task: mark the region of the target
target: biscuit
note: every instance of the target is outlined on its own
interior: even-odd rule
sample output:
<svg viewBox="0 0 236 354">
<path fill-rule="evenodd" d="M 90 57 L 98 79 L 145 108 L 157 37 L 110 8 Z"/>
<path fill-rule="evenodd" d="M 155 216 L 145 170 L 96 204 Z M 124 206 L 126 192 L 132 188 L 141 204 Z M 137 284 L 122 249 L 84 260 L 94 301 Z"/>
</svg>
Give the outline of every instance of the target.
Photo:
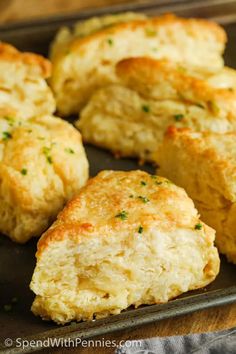
<svg viewBox="0 0 236 354">
<path fill-rule="evenodd" d="M 110 150 L 118 156 L 133 156 L 145 161 L 153 161 L 153 154 L 162 141 L 164 133 L 169 125 L 175 125 L 179 127 L 189 127 L 196 131 L 209 130 L 219 132 L 231 131 L 236 129 L 236 93 L 235 89 L 236 75 L 233 69 L 226 68 L 220 72 L 205 79 L 198 73 L 183 68 L 175 63 L 164 60 L 156 60 L 149 58 L 131 58 L 123 60 L 117 64 L 116 69 L 117 74 L 120 79 L 120 83 L 107 85 L 96 92 L 82 111 L 79 119 L 75 124 L 82 133 L 84 141 Z"/>
<path fill-rule="evenodd" d="M 86 182 L 88 175 L 88 164 L 79 133 L 74 127 L 59 118 L 47 116 L 26 119 L 20 119 L 19 116 L 14 117 L 13 111 L 6 111 L 7 114 L 0 110 L 0 226 L 0 232 L 8 236 L 16 242 L 23 243 L 35 236 L 40 236 L 56 218 L 57 214 L 63 207 L 66 201 L 73 197 Z"/>
<path fill-rule="evenodd" d="M 167 177 L 174 181 L 178 185 L 185 188 L 187 192 L 193 200 L 200 213 L 203 220 L 216 230 L 216 243 L 220 252 L 226 255 L 229 261 L 236 263 L 236 185 L 235 181 L 236 171 L 236 132 L 222 134 L 209 132 L 198 133 L 171 127 L 168 131 L 161 147 L 157 155 L 157 161 L 160 166 L 158 173 Z"/>
<path fill-rule="evenodd" d="M 225 47 L 226 35 L 223 29 L 218 25 L 205 20 L 195 19 L 183 19 L 170 14 L 152 18 L 135 18 L 131 20 L 129 16 L 124 14 L 111 17 L 107 20 L 97 19 L 94 24 L 81 23 L 78 30 L 74 33 L 65 28 L 60 32 L 52 45 L 51 56 L 53 67 L 50 83 L 55 95 L 58 110 L 61 115 L 68 115 L 77 113 L 81 110 L 95 90 L 109 83 L 118 81 L 114 69 L 116 63 L 122 59 L 129 57 L 142 56 L 149 56 L 157 59 L 168 58 L 183 65 L 192 67 L 197 71 L 207 74 L 219 71 L 223 66 L 222 55 Z M 122 15 L 124 18 L 122 23 Z"/>
<path fill-rule="evenodd" d="M 199 220 L 198 212 L 184 190 L 174 185 L 164 178 L 150 175 L 142 171 L 103 171 L 90 181 L 59 215 L 57 220 L 41 238 L 38 243 L 37 263 L 30 286 L 36 296 L 32 308 L 35 315 L 39 315 L 44 319 L 51 319 L 60 324 L 75 320 L 89 320 L 119 313 L 132 305 L 137 307 L 143 304 L 163 303 L 189 290 L 203 287 L 214 280 L 219 270 L 219 259 L 217 250 L 214 246 L 214 231 Z"/>
<path fill-rule="evenodd" d="M 29 118 L 36 115 L 49 114 L 53 113 L 55 110 L 55 101 L 51 90 L 47 84 L 46 79 L 51 75 L 51 63 L 46 59 L 39 55 L 31 53 L 22 53 L 12 46 L 5 43 L 0 43 L 0 107 L 11 107 L 21 114 L 25 118 Z"/>
</svg>

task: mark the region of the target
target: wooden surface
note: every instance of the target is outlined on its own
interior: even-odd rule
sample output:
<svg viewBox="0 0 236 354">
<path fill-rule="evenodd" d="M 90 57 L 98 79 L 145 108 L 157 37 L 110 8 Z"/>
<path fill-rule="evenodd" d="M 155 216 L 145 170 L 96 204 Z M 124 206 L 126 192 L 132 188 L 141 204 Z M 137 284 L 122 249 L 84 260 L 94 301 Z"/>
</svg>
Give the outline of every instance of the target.
<svg viewBox="0 0 236 354">
<path fill-rule="evenodd" d="M 166 320 L 132 330 L 121 333 L 117 333 L 103 336 L 104 339 L 116 340 L 117 342 L 121 340 L 132 339 L 146 338 L 158 336 L 165 336 L 192 333 L 211 331 L 229 328 L 236 326 L 236 304 L 202 311 L 173 319 Z M 41 17 L 47 15 L 69 13 L 85 8 L 101 6 L 127 2 L 127 0 L 54 0 L 0 0 L 0 22 L 5 22 L 9 21 L 22 20 L 35 17 Z M 76 353 L 89 354 L 93 351 L 97 353 L 113 353 L 115 349 L 107 348 L 78 348 L 76 349 L 56 349 L 43 352 L 48 353 Z"/>
</svg>

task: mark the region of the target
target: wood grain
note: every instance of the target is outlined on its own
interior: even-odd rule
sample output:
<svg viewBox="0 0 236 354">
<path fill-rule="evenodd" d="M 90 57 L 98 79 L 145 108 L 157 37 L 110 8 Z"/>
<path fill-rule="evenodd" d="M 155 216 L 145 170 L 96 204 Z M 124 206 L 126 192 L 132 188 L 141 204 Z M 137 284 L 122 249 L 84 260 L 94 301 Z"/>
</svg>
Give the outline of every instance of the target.
<svg viewBox="0 0 236 354">
<path fill-rule="evenodd" d="M 184 316 L 158 322 L 135 329 L 103 336 L 103 338 L 111 340 L 115 339 L 116 341 L 132 339 L 148 338 L 158 336 L 166 336 L 220 330 L 236 326 L 236 304 L 223 306 L 198 312 Z M 60 0 L 5 0 L 0 0 L 0 22 L 5 22 L 22 20 L 49 15 L 71 13 L 85 8 L 116 4 L 118 3 L 131 2 L 126 0 L 66 0 L 68 1 Z M 78 348 L 74 349 L 56 349 L 44 350 L 43 353 L 74 353 L 89 354 L 93 351 L 99 354 L 108 353 L 113 353 L 115 349 L 107 348 Z"/>
</svg>

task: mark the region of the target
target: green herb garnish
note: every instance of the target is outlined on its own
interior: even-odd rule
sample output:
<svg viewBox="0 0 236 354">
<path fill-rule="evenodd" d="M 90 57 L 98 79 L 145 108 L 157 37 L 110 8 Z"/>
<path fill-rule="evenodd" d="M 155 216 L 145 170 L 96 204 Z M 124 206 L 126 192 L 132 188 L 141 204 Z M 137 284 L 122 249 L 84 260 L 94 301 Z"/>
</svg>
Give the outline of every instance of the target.
<svg viewBox="0 0 236 354">
<path fill-rule="evenodd" d="M 73 149 L 71 148 L 65 148 L 65 150 L 67 153 L 74 154 L 75 153 Z"/>
<path fill-rule="evenodd" d="M 7 140 L 12 138 L 12 134 L 6 131 L 4 131 L 3 133 L 2 131 L 3 139 L 3 140 Z"/>
<path fill-rule="evenodd" d="M 12 126 L 14 125 L 14 119 L 15 118 L 11 117 L 6 116 L 6 117 L 3 118 L 7 120 L 9 125 Z"/>
<path fill-rule="evenodd" d="M 134 198 L 134 195 L 132 194 L 128 196 L 130 197 L 128 198 Z"/>
<path fill-rule="evenodd" d="M 128 213 L 127 212 L 123 210 L 124 211 L 122 211 L 115 216 L 116 218 L 120 218 L 122 220 L 127 220 L 128 216 Z"/>
<path fill-rule="evenodd" d="M 108 37 L 107 42 L 111 47 L 114 43 L 113 40 L 110 38 L 109 39 Z"/>
<path fill-rule="evenodd" d="M 194 228 L 196 229 L 194 230 L 201 230 L 202 229 L 202 225 L 203 224 L 199 223 L 197 224 L 196 224 Z"/>
<path fill-rule="evenodd" d="M 21 171 L 22 176 L 23 175 L 26 175 L 27 173 L 27 169 L 25 168 L 24 167 Z"/>
<path fill-rule="evenodd" d="M 147 197 L 141 196 L 136 197 L 139 199 L 144 203 L 148 203 L 150 201 Z"/>
<path fill-rule="evenodd" d="M 138 231 L 139 234 L 142 234 L 143 230 L 143 227 L 141 226 L 139 226 Z"/>
<path fill-rule="evenodd" d="M 142 181 L 140 183 L 142 186 L 146 186 L 148 184 L 144 181 Z"/>
<path fill-rule="evenodd" d="M 142 105 L 142 108 L 143 112 L 148 113 L 150 112 L 150 107 L 147 105 Z"/>
<path fill-rule="evenodd" d="M 43 152 L 46 157 L 47 160 L 49 164 L 52 164 L 53 160 L 52 162 L 52 157 L 50 156 L 51 148 L 47 147 L 43 147 Z"/>
<path fill-rule="evenodd" d="M 52 162 L 52 157 L 50 156 L 46 156 L 47 160 L 49 164 L 52 164 L 53 160 Z"/>
<path fill-rule="evenodd" d="M 200 103 L 195 103 L 195 107 L 196 106 L 200 108 L 205 109 L 204 105 Z"/>
<path fill-rule="evenodd" d="M 178 122 L 182 120 L 184 117 L 184 115 L 182 114 L 176 114 L 175 116 L 174 114 L 174 119 Z"/>
</svg>

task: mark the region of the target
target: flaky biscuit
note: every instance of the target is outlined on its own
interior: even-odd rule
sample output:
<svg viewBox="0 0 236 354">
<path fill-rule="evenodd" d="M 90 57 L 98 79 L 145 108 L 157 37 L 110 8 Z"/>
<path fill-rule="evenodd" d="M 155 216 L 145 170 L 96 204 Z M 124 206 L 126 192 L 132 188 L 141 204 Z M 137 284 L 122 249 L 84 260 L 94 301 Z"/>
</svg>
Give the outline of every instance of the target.
<svg viewBox="0 0 236 354">
<path fill-rule="evenodd" d="M 5 116 L 0 109 L 1 116 L 0 121 L 0 232 L 8 236 L 16 242 L 24 243 L 32 237 L 41 235 L 54 220 L 57 214 L 63 207 L 66 201 L 73 197 L 86 182 L 88 175 L 88 164 L 79 132 L 68 123 L 58 118 L 50 116 L 43 116 L 25 120 L 14 116 L 12 110 L 9 116 L 7 110 Z"/>
<path fill-rule="evenodd" d="M 65 323 L 72 320 L 90 320 L 94 317 L 104 317 L 110 314 L 117 314 L 132 305 L 163 303 L 189 290 L 202 287 L 213 281 L 219 270 L 219 257 L 214 244 L 214 231 L 199 220 L 198 212 L 184 190 L 172 184 L 168 180 L 139 171 L 122 172 L 104 171 L 93 178 L 65 208 L 59 215 L 57 220 L 41 238 L 38 244 L 37 261 L 30 287 L 36 295 L 32 308 L 35 315 L 39 315 L 44 319 L 51 319 L 59 323 Z"/>
<path fill-rule="evenodd" d="M 199 133 L 173 128 L 169 128 L 163 143 L 160 148 L 156 156 L 160 168 L 158 172 L 174 181 L 178 185 L 185 188 L 187 192 L 193 199 L 201 215 L 202 219 L 216 230 L 216 242 L 220 252 L 226 255 L 228 259 L 236 264 L 236 162 L 236 132 L 222 134 L 207 132 Z"/>
</svg>

